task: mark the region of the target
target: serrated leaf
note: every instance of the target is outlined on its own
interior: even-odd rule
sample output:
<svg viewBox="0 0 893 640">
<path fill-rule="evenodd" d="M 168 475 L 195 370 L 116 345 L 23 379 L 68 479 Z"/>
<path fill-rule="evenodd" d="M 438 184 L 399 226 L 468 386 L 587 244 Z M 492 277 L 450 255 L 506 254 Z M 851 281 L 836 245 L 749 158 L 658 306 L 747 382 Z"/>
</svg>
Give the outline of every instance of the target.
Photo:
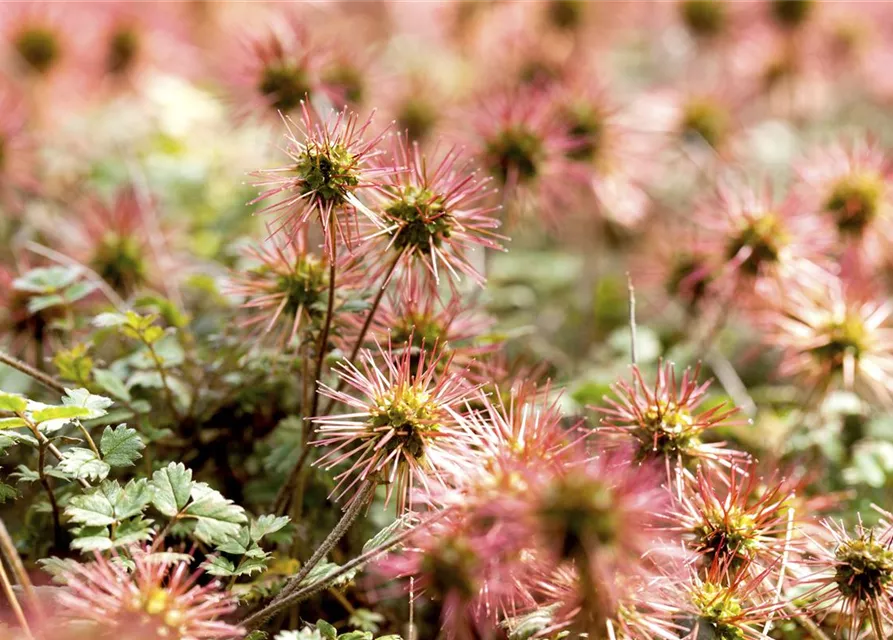
<svg viewBox="0 0 893 640">
<path fill-rule="evenodd" d="M 106 480 L 98 487 L 87 493 L 71 498 L 66 514 L 73 522 L 89 526 L 107 526 L 142 513 L 143 509 L 150 503 L 151 493 L 147 479 L 130 480 L 123 489 L 118 482 Z"/>
<path fill-rule="evenodd" d="M 100 446 L 104 462 L 112 466 L 130 466 L 141 457 L 140 451 L 146 447 L 136 430 L 121 424 L 114 428 L 107 426 L 101 437 Z"/>
<path fill-rule="evenodd" d="M 221 556 L 214 556 L 205 561 L 201 566 L 208 574 L 220 577 L 230 577 L 235 575 L 236 568 L 233 562 Z"/>
<path fill-rule="evenodd" d="M 8 411 L 16 413 L 20 413 L 25 411 L 27 407 L 27 399 L 22 396 L 15 394 L 9 394 L 0 392 L 0 410 L 4 411 Z"/>
<path fill-rule="evenodd" d="M 373 640 L 373 636 L 372 633 L 363 631 L 351 631 L 349 632 L 338 636 L 338 640 Z"/>
<path fill-rule="evenodd" d="M 276 532 L 287 526 L 290 520 L 288 516 L 282 516 L 278 517 L 273 515 L 261 515 L 257 520 L 252 522 L 250 526 L 250 539 L 256 542 L 260 541 L 263 537 Z"/>
<path fill-rule="evenodd" d="M 208 544 L 224 543 L 229 539 L 237 536 L 241 527 L 247 520 L 244 509 L 225 498 L 221 494 L 204 483 L 194 483 L 191 494 L 192 501 L 183 512 L 183 516 L 196 520 L 194 534 L 197 539 Z"/>
<path fill-rule="evenodd" d="M 87 389 L 80 388 L 78 389 L 66 389 L 66 397 L 61 398 L 63 405 L 81 407 L 87 409 L 91 414 L 88 418 L 97 418 L 107 414 L 106 409 L 113 404 L 113 400 L 104 396 L 91 394 Z"/>
<path fill-rule="evenodd" d="M 409 516 L 402 516 L 381 530 L 365 543 L 362 549 L 362 554 L 382 546 L 394 538 L 405 529 L 409 521 Z"/>
<path fill-rule="evenodd" d="M 151 526 L 153 521 L 141 516 L 124 521 L 120 524 L 115 531 L 114 540 L 114 547 L 134 545 L 133 544 L 150 540 L 153 535 Z"/>
<path fill-rule="evenodd" d="M 188 504 L 194 484 L 192 480 L 192 471 L 185 468 L 182 463 L 171 463 L 165 468 L 154 472 L 151 483 L 153 495 L 151 504 L 163 514 L 169 517 L 174 517 Z"/>
<path fill-rule="evenodd" d="M 111 549 L 115 546 L 113 541 L 107 536 L 82 536 L 74 539 L 71 543 L 71 547 L 85 553 L 93 551 L 103 551 Z"/>
<path fill-rule="evenodd" d="M 79 562 L 73 559 L 67 558 L 63 559 L 55 556 L 50 557 L 37 560 L 38 565 L 52 577 L 52 581 L 57 584 L 66 584 L 64 576 L 80 566 Z"/>
<path fill-rule="evenodd" d="M 110 470 L 110 466 L 104 461 L 99 459 L 91 449 L 85 448 L 74 448 L 63 451 L 62 460 L 58 463 L 57 468 L 66 474 L 74 478 L 94 481 L 105 480 Z"/>
<path fill-rule="evenodd" d="M 132 397 L 127 387 L 121 378 L 115 373 L 108 369 L 95 369 L 93 372 L 94 378 L 101 387 L 111 395 L 127 402 L 131 401 Z"/>
</svg>

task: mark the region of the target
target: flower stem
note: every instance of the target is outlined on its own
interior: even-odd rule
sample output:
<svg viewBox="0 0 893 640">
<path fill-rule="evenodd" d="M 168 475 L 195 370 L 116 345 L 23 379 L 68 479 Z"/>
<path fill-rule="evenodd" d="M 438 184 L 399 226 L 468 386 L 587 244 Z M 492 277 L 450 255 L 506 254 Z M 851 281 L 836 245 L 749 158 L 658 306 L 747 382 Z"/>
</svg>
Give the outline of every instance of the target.
<svg viewBox="0 0 893 640">
<path fill-rule="evenodd" d="M 51 376 L 0 350 L 0 363 L 4 364 L 18 370 L 32 378 L 46 387 L 62 395 L 66 394 L 64 385 L 56 380 Z"/>
<path fill-rule="evenodd" d="M 317 348 L 317 356 L 314 374 L 311 382 L 314 386 L 321 379 L 334 312 L 334 301 L 335 295 L 337 252 L 336 231 L 334 221 L 330 221 L 329 228 L 331 248 L 327 310 Z M 278 516 L 286 513 L 301 477 L 302 471 L 311 451 L 310 442 L 314 433 L 314 426 L 311 422 L 308 428 L 304 430 L 301 454 L 285 482 L 274 499 L 273 510 Z M 319 406 L 319 393 L 314 388 L 310 410 L 303 418 L 316 417 Z M 303 496 L 297 496 L 297 501 L 302 501 Z"/>
<path fill-rule="evenodd" d="M 396 255 L 386 271 L 384 278 L 365 318 L 364 323 L 358 335 L 355 343 L 347 361 L 354 364 L 376 313 L 380 305 L 389 282 L 403 254 L 401 252 Z M 328 414 L 334 403 L 334 399 L 329 398 L 327 403 L 323 409 L 323 414 Z M 345 383 L 343 378 L 339 380 L 336 391 L 341 391 Z"/>
<path fill-rule="evenodd" d="M 347 532 L 360 514 L 370 502 L 376 487 L 376 482 L 368 480 L 347 509 L 339 522 L 313 554 L 304 564 L 296 575 L 292 578 L 288 582 L 274 601 L 279 600 L 296 590 L 309 573 L 319 562 L 323 560 Z"/>
<path fill-rule="evenodd" d="M 876 601 L 869 605 L 869 610 L 873 634 L 876 640 L 886 640 L 883 628 L 883 624 Z"/>
<path fill-rule="evenodd" d="M 268 619 L 279 612 L 310 597 L 336 583 L 341 578 L 385 552 L 401 543 L 419 530 L 439 520 L 448 514 L 450 510 L 444 510 L 437 513 L 415 526 L 400 533 L 381 545 L 364 553 L 343 565 L 338 570 L 315 583 L 308 585 L 272 602 L 268 606 L 247 618 L 243 621 L 242 625 L 248 632 L 258 628 Z"/>
</svg>

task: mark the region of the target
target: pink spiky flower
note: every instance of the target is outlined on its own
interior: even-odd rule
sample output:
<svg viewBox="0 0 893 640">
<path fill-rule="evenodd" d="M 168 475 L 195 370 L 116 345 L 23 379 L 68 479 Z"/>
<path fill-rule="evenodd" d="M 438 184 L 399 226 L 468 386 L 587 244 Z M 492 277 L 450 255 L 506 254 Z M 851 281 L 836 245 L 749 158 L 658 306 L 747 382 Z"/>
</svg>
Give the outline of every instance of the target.
<svg viewBox="0 0 893 640">
<path fill-rule="evenodd" d="M 441 363 L 442 356 L 430 356 L 424 351 L 416 355 L 407 349 L 397 354 L 390 343 L 386 349 L 377 344 L 377 353 L 365 349 L 360 354 L 361 369 L 346 360 L 335 366 L 339 377 L 363 395 L 359 398 L 320 383 L 320 393 L 355 410 L 345 415 L 322 416 L 311 418 L 318 426 L 319 439 L 314 444 L 331 448 L 316 463 L 328 469 L 350 461 L 348 468 L 338 473 L 335 493 L 340 500 L 368 481 L 387 484 L 388 498 L 396 491 L 399 512 L 406 510 L 414 484 L 418 482 L 423 487 L 445 483 L 447 478 L 467 464 L 473 441 L 461 417 L 462 408 L 475 390 L 461 375 L 449 371 L 449 362 Z"/>
<path fill-rule="evenodd" d="M 687 474 L 686 470 L 692 461 L 703 461 L 712 464 L 730 467 L 746 458 L 746 454 L 728 448 L 721 442 L 705 442 L 703 436 L 712 429 L 743 424 L 741 420 L 736 419 L 737 408 L 721 404 L 702 411 L 697 410 L 705 400 L 711 381 L 699 383 L 700 363 L 694 370 L 686 369 L 678 383 L 674 364 L 669 362 L 660 366 L 654 386 L 650 387 L 637 366 L 633 366 L 633 380 L 631 384 L 621 380 L 610 387 L 618 399 L 605 398 L 608 408 L 594 408 L 603 415 L 600 431 L 633 442 L 639 459 L 659 459 L 665 464 L 669 480 L 678 472 Z"/>
<path fill-rule="evenodd" d="M 835 279 L 808 287 L 794 287 L 787 290 L 784 304 L 768 317 L 768 342 L 783 349 L 783 359 L 779 370 L 784 375 L 799 375 L 809 387 L 821 396 L 841 380 L 845 389 L 864 390 L 883 403 L 893 403 L 893 328 L 891 321 L 893 306 L 888 299 L 873 295 L 868 286 L 859 280 L 847 281 Z"/>
<path fill-rule="evenodd" d="M 681 548 L 666 543 L 667 536 L 658 530 L 661 519 L 669 505 L 670 494 L 661 485 L 659 472 L 653 467 L 634 462 L 627 453 L 614 451 L 552 470 L 549 478 L 539 483 L 531 492 L 531 509 L 536 519 L 543 551 L 555 563 L 573 562 L 579 572 L 584 593 L 597 599 L 587 606 L 609 612 L 615 610 L 621 594 L 617 589 L 617 576 L 621 574 L 629 578 L 644 577 L 658 564 L 670 564 L 681 554 Z"/>
<path fill-rule="evenodd" d="M 876 142 L 869 140 L 860 140 L 847 145 L 843 143 L 815 151 L 801 163 L 797 170 L 798 176 L 802 182 L 799 189 L 805 204 L 813 211 L 827 217 L 836 227 L 840 236 L 847 240 L 864 246 L 870 254 L 881 254 L 889 239 L 889 222 L 893 213 L 893 192 L 889 184 L 892 167 L 888 157 Z"/>
<path fill-rule="evenodd" d="M 134 565 L 130 572 L 120 557 L 107 558 L 97 554 L 94 562 L 76 565 L 63 574 L 67 585 L 57 598 L 69 618 L 95 622 L 104 633 L 120 634 L 132 640 L 158 640 L 172 637 L 194 640 L 228 639 L 240 637 L 245 631 L 220 619 L 236 610 L 236 601 L 223 590 L 216 580 L 203 585 L 199 584 L 202 571 L 190 573 L 188 561 L 175 561 L 167 554 L 152 553 L 148 547 L 132 547 L 129 552 Z"/>
<path fill-rule="evenodd" d="M 479 162 L 496 179 L 503 192 L 503 199 L 510 214 L 528 211 L 540 212 L 552 221 L 562 207 L 577 196 L 589 173 L 567 156 L 579 145 L 568 133 L 560 119 L 556 116 L 550 94 L 538 89 L 519 92 L 503 92 L 491 97 L 484 105 L 477 119 L 476 132 L 480 141 Z"/>
<path fill-rule="evenodd" d="M 766 640 L 770 637 L 763 632 L 766 622 L 787 617 L 783 610 L 785 603 L 778 600 L 769 585 L 772 567 L 755 571 L 746 566 L 729 581 L 730 569 L 720 563 L 715 563 L 704 573 L 692 570 L 687 580 L 663 580 L 664 596 L 655 598 L 651 605 L 670 615 L 674 614 L 683 631 L 676 636 L 688 640 L 698 640 L 702 638 L 714 638 L 728 640 Z"/>
<path fill-rule="evenodd" d="M 790 495 L 782 495 L 781 491 L 788 488 L 782 483 L 762 483 L 752 466 L 746 473 L 733 468 L 727 478 L 715 470 L 709 475 L 699 468 L 695 487 L 677 497 L 675 509 L 668 517 L 670 530 L 682 534 L 692 552 L 700 555 L 708 566 L 718 565 L 734 575 L 746 567 L 759 571 L 775 562 L 782 554 L 786 544 L 787 515 L 783 505 Z"/>
<path fill-rule="evenodd" d="M 545 565 L 535 580 L 534 588 L 538 603 L 535 615 L 542 615 L 544 611 L 551 611 L 550 619 L 536 637 L 551 637 L 566 632 L 589 633 L 591 638 L 616 638 L 647 638 L 651 640 L 679 640 L 679 627 L 674 621 L 679 612 L 654 606 L 655 596 L 660 593 L 659 576 L 650 577 L 646 580 L 630 579 L 623 573 L 616 574 L 614 588 L 619 598 L 612 608 L 610 603 L 599 602 L 598 593 L 591 593 L 575 567 L 571 565 L 551 566 Z"/>
<path fill-rule="evenodd" d="M 464 640 L 490 636 L 497 628 L 499 619 L 516 612 L 504 604 L 515 597 L 519 580 L 514 570 L 525 570 L 518 530 L 509 519 L 492 518 L 486 527 L 462 513 L 451 512 L 446 518 L 416 533 L 399 553 L 388 555 L 378 563 L 378 572 L 389 579 L 413 577 L 417 597 L 423 596 L 438 600 L 442 605 L 441 628 L 449 639 Z M 528 606 L 535 604 L 529 599 Z"/>
<path fill-rule="evenodd" d="M 237 103 L 238 112 L 244 117 L 259 117 L 278 122 L 280 115 L 287 116 L 298 111 L 304 100 L 312 100 L 321 89 L 322 51 L 312 42 L 306 25 L 295 16 L 290 15 L 271 24 L 264 35 L 245 38 L 238 59 L 241 65 L 233 72 L 227 64 L 227 80 L 231 86 L 232 100 Z"/>
<path fill-rule="evenodd" d="M 380 229 L 367 237 L 379 239 L 390 257 L 382 260 L 382 269 L 387 269 L 387 264 L 396 264 L 408 270 L 416 268 L 436 285 L 445 271 L 458 280 L 462 274 L 478 284 L 483 284 L 484 278 L 471 263 L 467 254 L 477 247 L 501 251 L 499 240 L 504 239 L 493 231 L 501 224 L 493 214 L 499 209 L 484 203 L 492 194 L 488 179 L 478 179 L 469 159 L 464 159 L 456 148 L 443 151 L 436 147 L 429 157 L 423 154 L 418 144 L 398 135 L 393 152 L 393 164 L 408 169 L 402 172 L 391 172 L 376 193 L 376 210 L 381 212 Z"/>
<path fill-rule="evenodd" d="M 852 536 L 841 522 L 825 521 L 824 526 L 828 540 L 818 546 L 814 557 L 807 562 L 815 568 L 815 572 L 802 580 L 803 585 L 813 585 L 811 589 L 802 595 L 803 600 L 810 600 L 809 611 L 817 613 L 826 612 L 840 606 L 844 615 L 837 623 L 838 633 L 846 620 L 850 638 L 858 638 L 863 627 L 869 621 L 877 637 L 885 637 L 884 623 L 893 622 L 893 542 L 893 528 L 885 526 L 876 529 L 866 527 L 859 521 Z"/>
<path fill-rule="evenodd" d="M 242 328 L 259 331 L 261 336 L 272 336 L 275 344 L 281 348 L 294 346 L 297 337 L 322 325 L 326 309 L 330 273 L 327 256 L 307 251 L 305 234 L 298 234 L 292 242 L 282 242 L 272 238 L 262 245 L 246 248 L 245 255 L 253 264 L 233 274 L 226 291 L 244 299 L 242 306 L 250 315 L 239 324 Z M 352 269 L 353 261 L 348 258 L 339 260 L 334 321 L 340 323 L 344 319 L 339 310 L 344 300 L 342 294 L 356 288 L 358 284 L 357 272 Z"/>
<path fill-rule="evenodd" d="M 380 163 L 374 166 L 371 161 L 382 153 L 377 147 L 386 135 L 387 130 L 366 139 L 372 120 L 371 116 L 361 125 L 356 113 L 348 111 L 333 112 L 325 122 L 307 103 L 301 102 L 301 123 L 296 123 L 287 115 L 284 120 L 287 131 L 285 152 L 292 162 L 286 167 L 255 172 L 259 180 L 255 185 L 264 189 L 250 204 L 274 198 L 278 200 L 262 209 L 277 216 L 271 226 L 275 234 L 284 229 L 290 239 L 294 239 L 313 217 L 318 217 L 326 239 L 326 252 L 331 255 L 336 249 L 338 238 L 349 247 L 352 243 L 356 221 L 356 212 L 360 211 L 376 224 L 381 225 L 380 217 L 358 199 L 356 194 L 380 188 L 385 177 L 397 171 L 395 167 Z"/>
<path fill-rule="evenodd" d="M 22 208 L 23 194 L 38 191 L 39 184 L 34 174 L 35 146 L 27 129 L 27 107 L 23 96 L 16 92 L 15 88 L 4 80 L 0 80 L 0 204 L 8 211 L 16 213 Z"/>
<path fill-rule="evenodd" d="M 727 180 L 718 185 L 715 196 L 703 203 L 697 214 L 698 219 L 706 230 L 713 232 L 705 238 L 714 238 L 712 251 L 723 268 L 717 277 L 720 282 L 725 281 L 731 289 L 755 294 L 757 299 L 778 288 L 782 282 L 810 280 L 814 281 L 829 277 L 825 268 L 831 241 L 819 220 L 805 212 L 797 199 L 790 197 L 778 202 L 767 186 L 757 189 Z M 756 291 L 740 287 L 752 283 Z M 723 214 L 717 219 L 717 210 Z"/>
</svg>

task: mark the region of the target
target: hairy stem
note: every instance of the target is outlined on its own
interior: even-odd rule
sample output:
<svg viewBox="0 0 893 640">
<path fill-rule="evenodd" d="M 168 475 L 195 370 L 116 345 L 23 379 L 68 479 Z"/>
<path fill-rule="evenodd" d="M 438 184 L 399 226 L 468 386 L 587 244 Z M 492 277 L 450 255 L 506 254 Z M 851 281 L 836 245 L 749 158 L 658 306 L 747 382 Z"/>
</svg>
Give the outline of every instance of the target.
<svg viewBox="0 0 893 640">
<path fill-rule="evenodd" d="M 0 363 L 4 364 L 22 372 L 46 387 L 62 395 L 65 395 L 65 388 L 63 384 L 56 380 L 51 376 L 12 356 L 0 350 Z"/>
<path fill-rule="evenodd" d="M 374 493 L 376 485 L 374 481 L 368 480 L 352 503 L 344 513 L 341 519 L 314 553 L 304 564 L 295 576 L 291 578 L 274 601 L 281 599 L 296 590 L 309 573 L 318 563 L 324 559 L 346 533 L 369 503 Z"/>
<path fill-rule="evenodd" d="M 337 250 L 335 222 L 330 220 L 329 228 L 331 248 L 327 310 L 317 347 L 317 356 L 314 374 L 311 384 L 315 385 L 321 378 L 334 312 L 334 301 L 335 297 Z M 311 422 L 310 427 L 304 431 L 301 454 L 274 500 L 274 512 L 278 515 L 282 515 L 287 512 L 301 474 L 310 452 L 310 443 L 314 430 Z M 310 410 L 303 418 L 315 417 L 318 411 L 320 394 L 314 389 Z M 302 495 L 296 498 L 302 501 Z"/>
<path fill-rule="evenodd" d="M 401 543 L 419 530 L 434 523 L 448 514 L 449 510 L 444 510 L 437 513 L 415 526 L 400 533 L 381 545 L 364 553 L 345 564 L 337 571 L 317 582 L 295 591 L 283 598 L 278 599 L 263 609 L 252 615 L 243 621 L 242 626 L 249 631 L 256 629 L 272 616 L 308 598 L 338 582 L 342 577 Z"/>
</svg>

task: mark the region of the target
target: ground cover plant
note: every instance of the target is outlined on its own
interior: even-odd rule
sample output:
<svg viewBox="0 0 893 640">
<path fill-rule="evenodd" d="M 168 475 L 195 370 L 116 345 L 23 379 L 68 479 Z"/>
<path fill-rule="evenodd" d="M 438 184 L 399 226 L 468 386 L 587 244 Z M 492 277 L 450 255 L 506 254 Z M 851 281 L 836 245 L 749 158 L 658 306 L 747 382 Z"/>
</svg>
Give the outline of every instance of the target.
<svg viewBox="0 0 893 640">
<path fill-rule="evenodd" d="M 20 640 L 507 640 L 577 638 L 596 640 L 884 640 L 893 636 L 893 181 L 891 173 L 893 4 L 802 0 L 621 2 L 381 2 L 129 2 L 5 3 L 0 14 L 0 638 Z"/>
</svg>

